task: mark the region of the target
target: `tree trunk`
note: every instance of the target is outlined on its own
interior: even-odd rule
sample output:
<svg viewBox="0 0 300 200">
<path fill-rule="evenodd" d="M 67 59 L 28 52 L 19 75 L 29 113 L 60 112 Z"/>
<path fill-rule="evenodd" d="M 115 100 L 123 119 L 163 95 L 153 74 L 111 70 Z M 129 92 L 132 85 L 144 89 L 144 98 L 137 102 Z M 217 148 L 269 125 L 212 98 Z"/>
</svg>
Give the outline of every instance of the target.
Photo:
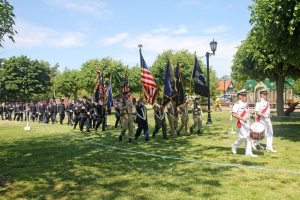
<svg viewBox="0 0 300 200">
<path fill-rule="evenodd" d="M 276 98 L 277 110 L 277 116 L 284 116 L 284 85 L 285 77 L 281 74 L 279 74 L 277 78 L 276 84 L 277 100 Z"/>
</svg>

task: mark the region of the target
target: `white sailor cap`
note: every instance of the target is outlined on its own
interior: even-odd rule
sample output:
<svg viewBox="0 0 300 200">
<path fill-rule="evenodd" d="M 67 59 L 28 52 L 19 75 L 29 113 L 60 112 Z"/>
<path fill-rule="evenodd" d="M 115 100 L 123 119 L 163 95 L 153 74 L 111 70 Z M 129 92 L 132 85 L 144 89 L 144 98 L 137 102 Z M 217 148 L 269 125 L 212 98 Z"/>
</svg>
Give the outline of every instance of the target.
<svg viewBox="0 0 300 200">
<path fill-rule="evenodd" d="M 264 93 L 267 94 L 268 93 L 267 89 L 262 89 L 258 92 L 260 93 Z"/>
<path fill-rule="evenodd" d="M 240 95 L 246 95 L 247 92 L 246 89 L 242 89 L 237 92 L 237 96 Z"/>
</svg>

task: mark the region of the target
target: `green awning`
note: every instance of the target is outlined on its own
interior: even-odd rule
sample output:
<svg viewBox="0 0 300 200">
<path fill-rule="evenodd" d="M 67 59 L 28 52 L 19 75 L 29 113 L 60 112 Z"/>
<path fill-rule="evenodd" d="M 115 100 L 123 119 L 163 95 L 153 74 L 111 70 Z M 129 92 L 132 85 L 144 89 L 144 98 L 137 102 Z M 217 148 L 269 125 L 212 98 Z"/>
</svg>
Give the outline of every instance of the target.
<svg viewBox="0 0 300 200">
<path fill-rule="evenodd" d="M 258 82 L 255 80 L 246 80 L 244 87 L 247 91 L 248 90 L 252 89 L 253 90 L 257 84 Z"/>
</svg>

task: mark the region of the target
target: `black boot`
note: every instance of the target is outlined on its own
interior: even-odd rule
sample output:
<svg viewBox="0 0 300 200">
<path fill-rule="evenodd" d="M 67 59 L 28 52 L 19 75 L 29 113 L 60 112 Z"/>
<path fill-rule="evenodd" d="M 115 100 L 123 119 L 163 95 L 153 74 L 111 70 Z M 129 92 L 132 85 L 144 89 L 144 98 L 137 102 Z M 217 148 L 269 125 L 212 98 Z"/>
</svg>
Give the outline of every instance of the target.
<svg viewBox="0 0 300 200">
<path fill-rule="evenodd" d="M 121 134 L 118 138 L 118 142 L 122 142 L 122 137 Z"/>
</svg>

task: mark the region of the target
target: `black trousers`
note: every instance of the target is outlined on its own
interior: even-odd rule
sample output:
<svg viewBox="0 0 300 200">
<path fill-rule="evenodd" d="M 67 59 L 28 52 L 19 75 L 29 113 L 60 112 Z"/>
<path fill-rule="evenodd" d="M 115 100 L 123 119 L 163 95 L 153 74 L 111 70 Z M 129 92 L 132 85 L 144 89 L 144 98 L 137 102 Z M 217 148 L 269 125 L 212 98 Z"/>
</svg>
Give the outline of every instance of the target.
<svg viewBox="0 0 300 200">
<path fill-rule="evenodd" d="M 146 141 L 150 140 L 149 139 L 148 127 L 147 124 L 142 123 L 138 123 L 138 127 L 136 131 L 135 137 L 136 139 L 140 136 L 142 131 L 144 132 L 144 136 Z"/>
<path fill-rule="evenodd" d="M 85 116 L 81 117 L 81 118 L 79 122 L 80 131 L 83 131 L 84 124 L 86 127 L 86 131 L 89 132 L 90 124 L 90 118 L 86 116 Z"/>
<path fill-rule="evenodd" d="M 63 121 L 65 117 L 65 113 L 61 113 L 59 114 L 60 118 L 60 124 L 63 124 Z"/>
</svg>

